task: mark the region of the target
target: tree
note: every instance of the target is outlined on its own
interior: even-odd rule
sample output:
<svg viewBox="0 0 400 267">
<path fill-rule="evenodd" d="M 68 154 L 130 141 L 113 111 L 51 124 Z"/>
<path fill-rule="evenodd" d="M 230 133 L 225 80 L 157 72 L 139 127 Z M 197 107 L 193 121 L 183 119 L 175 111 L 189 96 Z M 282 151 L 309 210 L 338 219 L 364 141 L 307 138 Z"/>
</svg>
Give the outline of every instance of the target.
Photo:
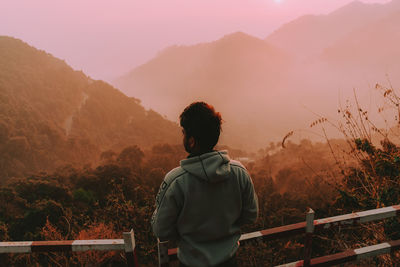
<svg viewBox="0 0 400 267">
<path fill-rule="evenodd" d="M 124 166 L 126 166 L 130 167 L 135 170 L 139 170 L 144 154 L 140 148 L 136 145 L 133 145 L 123 149 L 117 158 L 117 162 Z"/>
</svg>

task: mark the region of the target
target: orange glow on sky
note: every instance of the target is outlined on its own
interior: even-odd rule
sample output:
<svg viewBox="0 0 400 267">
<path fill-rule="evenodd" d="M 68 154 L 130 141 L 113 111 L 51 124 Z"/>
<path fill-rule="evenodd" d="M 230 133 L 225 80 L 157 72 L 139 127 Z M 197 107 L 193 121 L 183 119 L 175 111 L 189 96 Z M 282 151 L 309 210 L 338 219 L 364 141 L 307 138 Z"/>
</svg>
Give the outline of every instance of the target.
<svg viewBox="0 0 400 267">
<path fill-rule="evenodd" d="M 60 58 L 64 59 L 76 69 L 81 69 L 95 78 L 110 80 L 153 57 L 156 53 L 168 46 L 212 41 L 232 32 L 241 31 L 260 38 L 264 38 L 281 25 L 305 14 L 325 14 L 351 2 L 351 0 L 224 0 L 171 0 L 167 1 L 147 0 L 114 1 L 102 0 L 74 0 L 64 1 L 42 0 L 0 0 L 0 34 L 19 38 L 40 49 L 45 50 Z M 389 2 L 386 0 L 371 0 L 362 2 L 379 3 Z"/>
</svg>

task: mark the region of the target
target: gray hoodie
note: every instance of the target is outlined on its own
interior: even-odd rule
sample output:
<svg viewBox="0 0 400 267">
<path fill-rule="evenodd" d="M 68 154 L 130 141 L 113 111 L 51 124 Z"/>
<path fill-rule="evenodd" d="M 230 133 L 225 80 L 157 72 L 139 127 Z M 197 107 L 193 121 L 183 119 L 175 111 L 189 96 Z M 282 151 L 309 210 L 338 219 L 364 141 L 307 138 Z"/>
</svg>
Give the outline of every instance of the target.
<svg viewBox="0 0 400 267">
<path fill-rule="evenodd" d="M 180 161 L 181 166 L 174 169 L 166 175 L 156 199 L 156 207 L 152 219 L 152 225 L 155 235 L 162 240 L 178 239 L 179 243 L 178 257 L 181 262 L 190 266 L 214 266 L 227 260 L 234 255 L 238 247 L 238 242 L 240 235 L 240 225 L 254 222 L 258 214 L 258 204 L 252 181 L 247 171 L 241 163 L 229 159 L 226 151 L 214 151 Z"/>
</svg>

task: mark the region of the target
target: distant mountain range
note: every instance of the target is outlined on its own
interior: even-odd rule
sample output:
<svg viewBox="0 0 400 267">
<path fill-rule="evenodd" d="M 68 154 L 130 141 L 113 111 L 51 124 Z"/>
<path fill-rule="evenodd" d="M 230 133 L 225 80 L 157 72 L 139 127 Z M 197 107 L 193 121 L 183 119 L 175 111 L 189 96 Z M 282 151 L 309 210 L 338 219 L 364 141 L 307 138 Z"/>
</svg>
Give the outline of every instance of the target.
<svg viewBox="0 0 400 267">
<path fill-rule="evenodd" d="M 40 51 L 17 39 L 1 36 L 0 41 L 0 171 L 1 180 L 14 176 L 23 175 L 40 170 L 51 170 L 61 165 L 70 164 L 81 166 L 97 162 L 102 151 L 110 149 L 117 151 L 127 146 L 137 144 L 144 149 L 158 143 L 180 143 L 179 129 L 176 123 L 170 121 L 154 111 L 145 109 L 137 98 L 128 97 L 105 82 L 92 80 L 81 72 L 75 71 L 64 62 L 43 51 Z"/>
<path fill-rule="evenodd" d="M 230 145 L 253 149 L 265 146 L 272 140 L 280 139 L 290 130 L 305 127 L 316 117 L 310 110 L 322 114 L 333 116 L 337 110 L 339 98 L 353 95 L 353 88 L 363 89 L 362 96 L 369 85 L 378 82 L 385 82 L 387 75 L 400 84 L 400 68 L 399 53 L 400 41 L 398 28 L 400 16 L 400 0 L 394 0 L 386 4 L 368 4 L 356 1 L 329 14 L 316 16 L 310 15 L 301 17 L 284 25 L 263 40 L 239 32 L 225 36 L 217 41 L 190 46 L 173 46 L 159 53 L 156 57 L 115 80 L 113 84 L 128 95 L 140 98 L 145 106 L 153 108 L 174 121 L 185 105 L 194 100 L 206 100 L 215 105 L 226 119 L 223 141 Z"/>
<path fill-rule="evenodd" d="M 275 89 L 281 87 L 282 79 L 292 63 L 287 55 L 279 49 L 261 40 L 243 33 L 236 33 L 224 37 L 216 42 L 186 47 L 180 46 L 171 47 L 163 51 L 155 58 L 149 62 L 135 69 L 115 82 L 116 87 L 121 88 L 126 94 L 140 98 L 144 105 L 153 108 L 171 119 L 176 120 L 184 107 L 193 101 L 202 100 L 215 104 L 217 109 L 222 112 L 225 121 L 223 138 L 222 142 L 238 145 L 243 138 L 243 131 L 234 132 L 237 127 L 245 128 L 254 125 L 264 115 L 260 113 L 265 110 L 264 104 L 268 102 L 261 99 L 253 103 L 255 99 L 251 93 L 263 94 L 266 89 L 272 94 L 279 93 Z"/>
<path fill-rule="evenodd" d="M 356 30 L 347 35 L 325 49 L 321 56 L 321 59 L 337 66 L 357 67 L 362 66 L 376 71 L 388 69 L 392 70 L 399 67 L 400 53 L 400 33 L 399 29 L 400 23 L 400 7 L 389 15 L 373 22 L 369 22 Z"/>
<path fill-rule="evenodd" d="M 150 104 L 171 118 L 176 118 L 179 112 L 189 102 L 200 97 L 214 102 L 224 98 L 227 102 L 241 100 L 248 96 L 241 88 L 248 87 L 252 90 L 263 90 L 264 86 L 275 87 L 280 83 L 279 77 L 291 65 L 290 58 L 281 50 L 257 38 L 238 32 L 224 37 L 216 42 L 201 44 L 193 46 L 176 46 L 170 47 L 159 53 L 157 57 L 145 64 L 135 69 L 122 77 L 115 82 L 116 86 L 123 89 L 129 95 L 134 95 L 142 100 L 146 104 Z M 222 108 L 230 103 L 221 103 Z"/>
<path fill-rule="evenodd" d="M 388 16 L 390 16 L 400 10 L 400 0 L 395 0 L 386 4 L 366 4 L 359 1 L 355 1 L 327 15 L 306 15 L 292 21 L 282 26 L 264 40 L 283 49 L 292 55 L 303 59 L 311 56 L 315 56 L 321 53 L 327 48 L 334 45 L 339 41 L 346 38 L 361 29 L 368 25 L 372 25 Z"/>
</svg>

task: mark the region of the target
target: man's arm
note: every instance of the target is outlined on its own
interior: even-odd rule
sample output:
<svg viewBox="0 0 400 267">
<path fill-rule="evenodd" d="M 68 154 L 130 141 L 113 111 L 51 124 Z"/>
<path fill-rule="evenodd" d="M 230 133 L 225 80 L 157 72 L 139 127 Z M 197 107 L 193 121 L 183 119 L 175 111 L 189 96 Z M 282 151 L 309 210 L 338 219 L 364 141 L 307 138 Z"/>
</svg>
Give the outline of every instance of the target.
<svg viewBox="0 0 400 267">
<path fill-rule="evenodd" d="M 257 196 L 255 192 L 253 183 L 249 175 L 246 170 L 243 170 L 244 180 L 243 178 L 242 189 L 242 210 L 240 218 L 238 220 L 238 224 L 241 226 L 245 224 L 248 224 L 253 223 L 257 220 L 259 210 L 258 205 L 258 200 Z"/>
<path fill-rule="evenodd" d="M 180 194 L 180 190 L 175 183 L 175 180 L 171 181 L 165 179 L 161 185 L 158 193 L 156 199 L 156 208 L 153 214 L 151 222 L 154 234 L 162 241 L 167 240 L 172 240 L 178 238 L 178 233 L 176 228 L 176 224 L 178 216 L 182 206 Z"/>
</svg>

